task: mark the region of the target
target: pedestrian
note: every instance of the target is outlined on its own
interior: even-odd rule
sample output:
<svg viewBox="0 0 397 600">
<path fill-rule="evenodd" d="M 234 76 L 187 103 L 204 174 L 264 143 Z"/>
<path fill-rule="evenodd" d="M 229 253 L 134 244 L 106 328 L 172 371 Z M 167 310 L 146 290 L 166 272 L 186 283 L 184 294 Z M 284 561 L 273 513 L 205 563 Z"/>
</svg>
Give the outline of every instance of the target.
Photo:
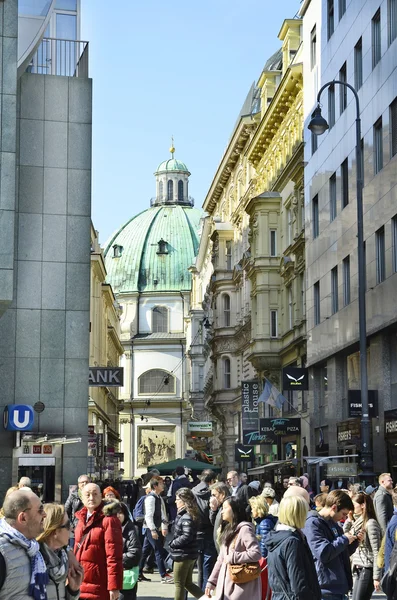
<svg viewBox="0 0 397 600">
<path fill-rule="evenodd" d="M 303 487 L 301 483 L 301 481 L 299 477 L 292 476 L 294 477 L 290 477 L 288 481 L 288 487 L 295 486 L 299 487 Z"/>
<path fill-rule="evenodd" d="M 313 558 L 305 537 L 302 532 L 305 523 L 308 510 L 308 504 L 300 495 L 283 498 L 279 508 L 279 519 L 275 528 L 268 534 L 266 543 L 268 551 L 267 557 L 269 574 L 269 581 L 273 600 L 288 600 L 292 598 L 299 600 L 321 600 L 321 593 Z"/>
<path fill-rule="evenodd" d="M 211 495 L 209 502 L 210 511 L 209 515 L 210 521 L 213 526 L 213 538 L 216 550 L 219 555 L 220 549 L 220 540 L 222 516 L 222 505 L 226 498 L 228 498 L 230 494 L 230 490 L 226 484 L 222 482 L 217 482 L 210 487 Z"/>
<path fill-rule="evenodd" d="M 392 498 L 393 482 L 390 473 L 383 473 L 378 477 L 379 487 L 374 497 L 374 505 L 377 519 L 382 531 L 382 535 L 384 535 L 386 531 L 388 523 L 393 515 L 393 502 Z"/>
<path fill-rule="evenodd" d="M 277 522 L 277 518 L 270 514 L 268 504 L 263 496 L 250 497 L 250 501 L 252 517 L 256 526 L 256 535 L 260 545 L 261 554 L 263 558 L 267 558 L 267 551 L 266 542 L 269 532 L 273 530 Z"/>
<path fill-rule="evenodd" d="M 29 600 L 33 598 L 46 599 L 46 585 L 48 581 L 47 569 L 38 543 L 35 538 L 42 533 L 44 526 L 45 511 L 40 499 L 30 490 L 20 489 L 9 494 L 4 500 L 3 509 L 4 516 L 0 521 L 0 600 Z"/>
<path fill-rule="evenodd" d="M 387 528 L 386 533 L 382 542 L 384 545 L 384 569 L 386 573 L 389 569 L 390 563 L 390 559 L 394 544 L 397 538 L 397 487 L 393 489 L 392 495 L 392 499 L 394 508 L 394 512 L 392 517 L 389 522 Z"/>
<path fill-rule="evenodd" d="M 174 563 L 173 573 L 175 588 L 175 600 L 185 600 L 185 589 L 196 598 L 200 598 L 203 594 L 202 589 L 192 581 L 193 571 L 195 563 L 198 557 L 199 545 L 199 541 L 197 536 L 200 522 L 200 514 L 196 498 L 192 490 L 188 488 L 180 488 L 176 494 L 176 499 L 177 513 L 173 530 L 173 538 L 169 545 L 170 553 Z"/>
<path fill-rule="evenodd" d="M 32 488 L 32 483 L 30 478 L 25 476 L 21 477 L 18 483 L 18 487 L 19 489 L 24 488 Z"/>
<path fill-rule="evenodd" d="M 198 584 L 204 592 L 208 578 L 216 562 L 217 553 L 213 538 L 213 525 L 210 520 L 210 508 L 209 503 L 211 496 L 211 492 L 210 488 L 216 481 L 216 473 L 210 469 L 205 469 L 200 476 L 200 483 L 193 488 L 191 488 L 196 500 L 200 516 L 197 534 L 199 545 L 199 553 L 197 562 L 198 574 Z"/>
<path fill-rule="evenodd" d="M 82 498 L 82 492 L 85 486 L 91 481 L 88 475 L 83 474 L 78 477 L 77 489 L 71 492 L 68 497 L 65 503 L 65 510 L 69 518 L 71 524 L 69 545 L 74 549 L 75 539 L 74 533 L 77 522 L 76 513 L 82 509 L 84 505 Z"/>
<path fill-rule="evenodd" d="M 222 507 L 222 520 L 223 518 L 220 553 L 214 568 L 208 580 L 205 592 L 207 596 L 211 597 L 213 589 L 217 588 L 217 598 L 224 600 L 261 600 L 261 584 L 259 562 L 261 555 L 260 549 L 253 524 L 247 521 L 244 506 L 235 498 L 231 497 L 224 501 Z M 236 565 L 241 565 L 251 563 L 253 568 L 257 567 L 257 571 L 252 579 L 244 583 L 235 583 L 231 576 L 231 566 Z"/>
<path fill-rule="evenodd" d="M 325 505 L 328 493 L 318 493 L 314 498 L 314 503 L 316 510 L 321 510 Z"/>
<path fill-rule="evenodd" d="M 236 498 L 237 500 L 246 511 L 246 515 L 247 521 L 251 519 L 249 500 L 250 495 L 249 492 L 248 485 L 242 480 L 237 471 L 230 471 L 227 475 L 227 483 L 231 490 L 231 496 Z"/>
<path fill-rule="evenodd" d="M 123 554 L 122 561 L 124 570 L 129 570 L 139 566 L 142 553 L 142 547 L 134 524 L 131 519 L 128 507 L 125 503 L 121 502 L 117 508 L 117 516 L 119 519 L 122 527 L 123 547 Z M 135 600 L 137 596 L 138 583 L 137 581 L 132 589 L 121 589 L 120 592 L 119 600 Z"/>
<path fill-rule="evenodd" d="M 248 484 L 248 492 L 249 498 L 257 496 L 261 493 L 261 485 L 259 480 L 254 480 L 249 483 Z"/>
<path fill-rule="evenodd" d="M 163 478 L 159 476 L 151 477 L 148 485 L 150 490 L 145 499 L 144 504 L 144 521 L 143 525 L 144 539 L 142 554 L 139 569 L 139 577 L 138 581 L 151 581 L 143 575 L 145 563 L 153 548 L 157 565 L 160 575 L 162 583 L 173 583 L 173 577 L 166 573 L 166 569 L 164 561 L 164 553 L 163 549 L 164 543 L 164 539 L 168 532 L 168 521 L 164 503 L 160 496 L 164 489 L 164 483 Z"/>
<path fill-rule="evenodd" d="M 175 519 L 177 511 L 175 502 L 176 494 L 177 490 L 184 487 L 192 488 L 191 484 L 188 478 L 185 473 L 185 467 L 177 465 L 175 472 L 175 478 L 168 490 L 167 495 L 170 522 L 172 523 Z"/>
<path fill-rule="evenodd" d="M 356 534 L 348 532 L 344 533 L 339 523 L 348 517 L 349 511 L 353 511 L 353 502 L 347 493 L 340 490 L 335 490 L 328 494 L 324 508 L 319 511 L 310 511 L 303 531 L 305 535 L 314 558 L 317 573 L 323 599 L 330 600 L 343 600 L 353 586 L 353 582 L 350 561 L 350 556 L 356 551 L 359 542 L 363 541 L 364 535 L 363 531 Z"/>
<path fill-rule="evenodd" d="M 123 585 L 123 566 L 122 561 L 123 541 L 121 525 L 117 515 L 119 503 L 115 502 L 104 504 L 99 486 L 93 483 L 87 483 L 82 492 L 83 508 L 75 514 L 78 520 L 75 532 L 75 551 L 76 557 L 84 568 L 84 579 L 81 585 L 81 600 L 117 600 Z"/>
<path fill-rule="evenodd" d="M 345 523 L 343 528 L 344 532 L 349 531 L 356 535 L 361 531 L 365 532 L 364 539 L 358 546 L 351 558 L 351 562 L 353 569 L 353 587 L 352 600 L 370 600 L 374 589 L 377 593 L 380 589 L 381 570 L 377 565 L 378 554 L 381 543 L 381 532 L 380 527 L 377 521 L 372 499 L 362 491 L 352 497 L 354 508 L 353 514 L 349 516 Z"/>
<path fill-rule="evenodd" d="M 120 502 L 121 500 L 120 493 L 113 487 L 111 486 L 107 486 L 103 491 L 103 497 L 105 501 L 112 501 L 116 500 Z"/>
<path fill-rule="evenodd" d="M 321 480 L 320 485 L 320 492 L 322 493 L 326 493 L 328 494 L 331 490 L 332 485 L 332 481 L 330 479 L 324 478 L 326 479 Z"/>
<path fill-rule="evenodd" d="M 271 487 L 264 487 L 262 491 L 261 496 L 264 498 L 268 505 L 269 509 L 269 513 L 276 517 L 278 516 L 279 504 L 275 497 L 275 490 Z"/>
<path fill-rule="evenodd" d="M 80 564 L 78 568 L 70 569 L 69 558 L 65 549 L 68 545 L 71 523 L 63 505 L 55 504 L 46 504 L 45 507 L 44 531 L 36 538 L 40 545 L 40 550 L 46 565 L 49 578 L 47 585 L 47 596 L 48 600 L 71 600 L 78 598 L 83 577 L 84 571 Z"/>
</svg>

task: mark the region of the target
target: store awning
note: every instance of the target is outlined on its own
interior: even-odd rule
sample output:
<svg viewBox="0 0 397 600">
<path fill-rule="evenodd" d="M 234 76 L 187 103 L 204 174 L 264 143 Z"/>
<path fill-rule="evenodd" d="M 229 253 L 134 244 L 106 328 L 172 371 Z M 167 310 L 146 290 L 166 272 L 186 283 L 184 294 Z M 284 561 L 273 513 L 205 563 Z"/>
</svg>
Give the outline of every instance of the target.
<svg viewBox="0 0 397 600">
<path fill-rule="evenodd" d="M 265 472 L 265 470 L 272 469 L 276 469 L 288 464 L 292 466 L 296 466 L 296 459 L 295 461 L 287 460 L 283 460 L 281 461 L 277 461 L 269 463 L 256 467 L 247 470 L 248 475 L 257 475 L 261 474 Z"/>
<path fill-rule="evenodd" d="M 62 434 L 37 434 L 27 433 L 22 436 L 22 440 L 24 443 L 43 444 L 62 445 L 66 444 L 79 443 L 82 441 L 82 437 L 77 437 L 78 434 L 74 435 Z"/>
</svg>

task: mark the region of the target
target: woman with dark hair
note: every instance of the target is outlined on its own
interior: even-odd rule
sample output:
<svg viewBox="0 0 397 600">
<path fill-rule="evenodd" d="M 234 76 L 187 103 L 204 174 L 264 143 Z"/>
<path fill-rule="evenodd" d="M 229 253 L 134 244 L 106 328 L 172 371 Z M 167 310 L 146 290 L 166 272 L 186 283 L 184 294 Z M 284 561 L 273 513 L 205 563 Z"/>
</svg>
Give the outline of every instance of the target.
<svg viewBox="0 0 397 600">
<path fill-rule="evenodd" d="M 381 544 L 381 530 L 377 520 L 373 503 L 371 497 L 363 492 L 359 492 L 352 496 L 352 500 L 354 507 L 354 514 L 345 523 L 344 528 L 344 532 L 351 531 L 355 536 L 361 531 L 365 532 L 364 539 L 358 546 L 351 558 L 354 582 L 352 596 L 352 600 L 370 600 L 374 589 L 378 592 L 380 588 L 381 570 L 377 565 L 377 560 L 378 554 Z"/>
<path fill-rule="evenodd" d="M 142 552 L 142 547 L 134 524 L 131 519 L 130 511 L 125 503 L 120 502 L 117 511 L 117 516 L 121 522 L 123 541 L 123 569 L 128 570 L 139 566 Z M 135 600 L 137 595 L 138 582 L 132 589 L 124 589 L 120 590 L 119 600 Z"/>
<path fill-rule="evenodd" d="M 175 588 L 175 600 L 185 600 L 185 589 L 196 598 L 202 597 L 202 590 L 192 581 L 193 569 L 198 556 L 198 545 L 197 534 L 200 516 L 199 510 L 197 504 L 196 499 L 191 489 L 185 487 L 177 490 L 175 498 L 177 513 L 174 526 L 173 538 L 169 545 L 170 553 L 174 563 L 173 573 Z"/>
<path fill-rule="evenodd" d="M 238 565 L 248 563 L 258 563 L 261 558 L 261 553 L 258 541 L 255 534 L 255 529 L 252 523 L 248 522 L 245 507 L 234 498 L 228 498 L 223 502 L 222 509 L 221 544 L 219 556 L 207 583 L 205 594 L 210 598 L 215 586 L 217 590 L 217 596 L 223 600 L 238 600 L 242 599 L 261 600 L 261 582 L 259 569 L 256 578 L 244 583 L 237 583 L 233 581 L 230 572 L 229 565 Z"/>
</svg>

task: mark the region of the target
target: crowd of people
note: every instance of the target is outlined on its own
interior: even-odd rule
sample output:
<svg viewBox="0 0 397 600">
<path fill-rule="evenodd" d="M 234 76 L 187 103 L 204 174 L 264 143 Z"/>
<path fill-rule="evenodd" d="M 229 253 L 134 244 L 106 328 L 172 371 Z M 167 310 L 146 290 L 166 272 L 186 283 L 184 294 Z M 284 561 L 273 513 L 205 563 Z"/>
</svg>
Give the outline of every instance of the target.
<svg viewBox="0 0 397 600">
<path fill-rule="evenodd" d="M 380 474 L 378 487 L 369 486 L 364 490 L 356 483 L 334 489 L 331 480 L 322 480 L 317 496 L 311 488 L 308 476 L 283 478 L 281 490 L 268 481 L 248 481 L 246 474 L 231 470 L 224 479 L 210 469 L 204 470 L 198 478 L 189 477 L 181 466 L 172 478 L 164 478 L 156 471 L 149 472 L 143 480 L 128 484 L 132 488 L 108 485 L 101 487 L 84 474 L 78 478 L 77 490 L 70 494 L 65 504 L 43 504 L 27 477 L 8 490 L 1 509 L 0 530 L 0 599 L 15 600 L 137 600 L 138 582 L 147 583 L 156 563 L 162 583 L 174 585 L 174 600 L 184 600 L 187 592 L 196 598 L 212 596 L 216 589 L 216 600 L 345 600 L 351 592 L 353 600 L 369 600 L 374 592 L 383 589 L 390 600 L 397 598 L 397 491 L 389 473 Z M 194 570 L 197 565 L 198 575 L 194 582 Z"/>
</svg>

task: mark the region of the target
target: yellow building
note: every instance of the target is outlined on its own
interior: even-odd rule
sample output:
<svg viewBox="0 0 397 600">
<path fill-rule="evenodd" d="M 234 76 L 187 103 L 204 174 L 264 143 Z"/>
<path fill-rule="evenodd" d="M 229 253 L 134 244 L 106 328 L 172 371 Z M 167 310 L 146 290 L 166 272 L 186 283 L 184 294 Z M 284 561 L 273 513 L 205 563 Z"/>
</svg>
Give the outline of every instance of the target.
<svg viewBox="0 0 397 600">
<path fill-rule="evenodd" d="M 121 311 L 110 285 L 106 283 L 106 272 L 103 254 L 98 242 L 98 238 L 96 230 L 91 225 L 91 282 L 90 305 L 90 367 L 118 367 L 123 348 L 120 342 L 120 319 Z M 115 478 L 119 477 L 118 466 L 119 461 L 117 456 L 120 441 L 118 412 L 120 407 L 118 388 L 105 386 L 98 387 L 90 387 L 89 404 L 89 424 L 95 432 L 96 440 L 89 441 L 89 466 L 90 474 L 94 474 L 100 478 Z"/>
</svg>

